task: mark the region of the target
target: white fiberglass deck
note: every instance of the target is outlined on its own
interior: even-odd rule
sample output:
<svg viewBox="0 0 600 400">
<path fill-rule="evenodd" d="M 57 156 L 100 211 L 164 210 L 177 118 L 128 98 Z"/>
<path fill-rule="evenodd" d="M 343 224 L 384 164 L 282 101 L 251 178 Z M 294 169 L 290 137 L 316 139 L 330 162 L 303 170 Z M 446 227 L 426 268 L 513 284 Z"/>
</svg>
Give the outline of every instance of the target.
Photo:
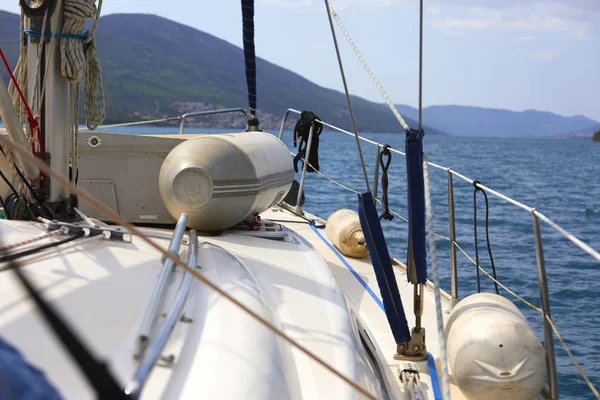
<svg viewBox="0 0 600 400">
<path fill-rule="evenodd" d="M 276 241 L 228 232 L 212 237 L 200 237 L 199 265 L 201 273 L 290 336 L 379 398 L 385 398 L 377 371 L 364 350 L 358 333 L 365 330 L 374 345 L 390 398 L 406 398 L 398 378 L 398 361 L 394 360 L 395 344 L 384 313 L 375 300 L 335 254 L 304 220 L 278 207 L 264 213 L 263 219 L 290 220 L 285 224 L 291 231 L 286 240 Z M 354 389 L 304 355 L 198 281 L 195 281 L 185 314 L 192 322 L 178 322 L 163 354 L 175 356 L 173 365 L 155 367 L 142 394 L 143 399 L 209 398 L 214 399 L 250 398 L 335 399 L 362 398 Z M 161 255 L 135 236 L 131 244 L 94 239 L 81 239 L 46 253 L 21 260 L 21 267 L 41 291 L 67 318 L 96 353 L 105 359 L 124 387 L 133 375 L 138 363 L 133 357 L 136 336 L 156 278 L 161 268 Z M 45 325 L 10 271 L 2 270 L 0 276 L 0 335 L 23 352 L 28 361 L 41 368 L 66 399 L 91 399 L 95 396 L 68 356 Z M 0 221 L 2 245 L 18 242 L 43 232 L 45 225 L 31 222 Z M 433 295 L 428 288 L 425 293 L 423 323 L 427 331 L 427 348 L 436 360 L 438 351 Z M 399 264 L 396 273 L 409 324 L 413 325 L 412 301 L 413 289 Z M 378 290 L 371 264 L 366 260 L 347 259 L 375 294 Z M 421 388 L 428 399 L 434 400 L 427 362 L 420 362 Z M 170 304 L 182 275 L 177 270 L 164 309 Z M 169 239 L 154 239 L 166 249 Z M 453 398 L 462 398 L 453 386 Z"/>
</svg>

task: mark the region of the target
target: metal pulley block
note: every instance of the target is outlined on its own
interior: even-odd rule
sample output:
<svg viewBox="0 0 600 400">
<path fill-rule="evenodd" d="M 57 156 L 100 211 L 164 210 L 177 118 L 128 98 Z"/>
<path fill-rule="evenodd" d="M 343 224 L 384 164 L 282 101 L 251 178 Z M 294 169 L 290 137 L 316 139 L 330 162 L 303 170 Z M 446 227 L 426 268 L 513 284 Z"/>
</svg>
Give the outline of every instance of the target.
<svg viewBox="0 0 600 400">
<path fill-rule="evenodd" d="M 30 21 L 28 31 L 41 32 L 44 22 L 44 18 L 46 15 L 46 25 L 42 35 L 29 35 L 31 43 L 40 43 L 42 36 L 44 36 L 44 42 L 49 42 L 51 38 L 45 36 L 50 34 L 50 18 L 52 15 L 56 4 L 56 0 L 20 0 L 20 5 L 23 11 Z"/>
</svg>

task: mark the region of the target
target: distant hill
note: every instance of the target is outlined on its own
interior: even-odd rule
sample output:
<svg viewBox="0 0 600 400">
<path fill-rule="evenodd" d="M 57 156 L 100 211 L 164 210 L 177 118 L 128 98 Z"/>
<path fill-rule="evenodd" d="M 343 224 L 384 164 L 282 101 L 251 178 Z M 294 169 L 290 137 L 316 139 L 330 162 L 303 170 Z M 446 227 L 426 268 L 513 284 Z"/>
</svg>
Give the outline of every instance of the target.
<svg viewBox="0 0 600 400">
<path fill-rule="evenodd" d="M 103 72 L 107 109 L 107 122 L 117 122 L 177 115 L 181 113 L 219 107 L 247 107 L 247 98 L 242 49 L 201 31 L 157 16 L 144 14 L 113 14 L 101 18 L 96 41 Z M 586 129 L 598 123 L 583 116 L 563 117 L 552 113 L 529 110 L 523 112 L 460 106 L 433 106 L 423 109 L 423 120 L 426 133 L 445 133 L 467 136 L 492 136 L 537 137 L 568 133 Z M 277 127 L 284 112 L 289 107 L 312 110 L 322 119 L 350 130 L 350 121 L 344 95 L 337 91 L 321 87 L 290 71 L 259 58 L 257 64 L 259 118 L 265 127 Z M 401 128 L 386 105 L 351 96 L 359 130 L 374 132 L 400 132 Z M 12 66 L 16 63 L 19 49 L 19 16 L 0 10 L 0 44 Z M 416 127 L 417 109 L 399 104 L 399 109 L 411 127 Z M 1 67 L 5 81 L 9 78 Z"/>
<path fill-rule="evenodd" d="M 593 128 L 599 126 L 598 122 L 583 116 L 564 117 L 553 113 L 533 110 L 527 110 L 519 112 L 499 109 L 452 105 L 445 106 L 431 106 L 423 109 L 423 121 L 428 124 L 444 131 L 449 134 L 467 136 L 516 137 L 530 137 L 561 136 L 582 132 L 589 132 L 589 137 L 594 132 Z M 417 109 L 404 105 L 397 105 L 398 110 L 404 115 L 413 118 L 417 118 Z"/>
<path fill-rule="evenodd" d="M 247 107 L 247 97 L 243 53 L 242 49 L 216 37 L 187 26 L 154 15 L 138 14 L 113 14 L 101 18 L 96 36 L 97 50 L 102 66 L 107 108 L 107 121 L 118 121 L 135 119 L 134 114 L 153 117 L 178 115 L 183 108 L 187 111 L 194 107 L 224 106 L 229 107 Z M 350 128 L 350 120 L 344 95 L 337 91 L 321 87 L 290 71 L 259 58 L 257 65 L 259 119 L 266 118 L 265 113 L 269 114 L 279 122 L 287 107 L 312 110 L 324 120 L 345 128 Z M 353 96 L 352 101 L 359 129 L 364 131 L 401 132 L 401 128 L 387 107 L 377 103 Z M 18 56 L 19 24 L 17 15 L 0 11 L 0 44 L 7 54 L 13 66 Z M 435 129 L 430 127 L 430 133 L 441 133 Z M 416 127 L 416 121 L 409 120 L 409 124 Z"/>
</svg>

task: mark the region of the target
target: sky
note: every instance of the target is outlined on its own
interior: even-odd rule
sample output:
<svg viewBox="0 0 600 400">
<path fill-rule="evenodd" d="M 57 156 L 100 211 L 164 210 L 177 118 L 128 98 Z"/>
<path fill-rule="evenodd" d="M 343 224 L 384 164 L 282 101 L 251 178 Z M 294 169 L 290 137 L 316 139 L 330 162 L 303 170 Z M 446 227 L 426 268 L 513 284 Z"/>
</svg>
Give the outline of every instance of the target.
<svg viewBox="0 0 600 400">
<path fill-rule="evenodd" d="M 425 0 L 424 35 L 423 105 L 453 104 L 500 108 L 513 110 L 536 109 L 568 116 L 582 114 L 600 122 L 600 0 Z M 418 99 L 418 55 L 419 11 L 418 0 L 331 0 L 344 25 L 371 68 L 394 102 L 416 106 Z M 324 3 L 320 0 L 256 0 L 256 47 L 258 56 L 297 73 L 324 87 L 343 91 Z M 194 2 L 179 0 L 104 0 L 102 14 L 142 12 L 156 14 L 196 28 L 241 46 L 241 12 L 239 0 L 200 1 Z M 373 101 L 383 102 L 378 92 L 342 34 L 337 30 L 350 92 Z M 18 0 L 0 0 L 0 9 L 19 12 Z"/>
</svg>

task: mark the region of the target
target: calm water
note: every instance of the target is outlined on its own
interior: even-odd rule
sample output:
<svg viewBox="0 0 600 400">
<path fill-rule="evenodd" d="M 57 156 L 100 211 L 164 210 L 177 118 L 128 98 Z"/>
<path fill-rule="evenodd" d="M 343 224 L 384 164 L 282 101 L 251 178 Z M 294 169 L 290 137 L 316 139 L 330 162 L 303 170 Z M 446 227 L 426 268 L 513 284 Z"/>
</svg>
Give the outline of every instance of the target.
<svg viewBox="0 0 600 400">
<path fill-rule="evenodd" d="M 444 165 L 541 211 L 547 216 L 596 249 L 600 249 L 600 145 L 586 140 L 543 140 L 425 136 L 425 148 L 429 161 Z M 600 343 L 596 340 L 600 327 L 600 293 L 597 282 L 600 277 L 600 265 L 560 235 L 542 223 L 542 232 L 553 318 L 559 330 L 594 384 L 600 387 Z M 490 239 L 499 280 L 534 304 L 540 306 L 531 215 L 490 195 Z M 364 185 L 353 138 L 340 133 L 324 132 L 321 137 L 320 164 L 324 173 L 352 188 L 363 191 Z M 309 174 L 306 186 L 306 210 L 325 218 L 339 208 L 357 209 L 356 195 L 340 188 L 316 174 Z M 456 227 L 458 242 L 470 255 L 474 255 L 473 230 L 473 186 L 455 177 Z M 559 387 L 562 398 L 581 399 L 594 397 L 556 339 L 557 366 L 559 371 Z M 448 237 L 447 200 L 447 173 L 430 167 L 435 217 L 435 231 Z M 406 217 L 406 176 L 404 157 L 394 155 L 390 169 L 390 207 Z M 406 259 L 407 224 L 395 218 L 392 222 L 382 222 L 392 254 L 397 258 Z M 476 291 L 475 268 L 471 262 L 459 252 L 459 296 L 465 296 Z M 443 289 L 450 291 L 449 247 L 446 241 L 437 239 L 437 249 L 440 262 Z M 478 210 L 481 264 L 488 270 L 490 265 L 485 243 L 483 195 L 478 196 Z M 404 135 L 367 133 L 369 139 L 403 149 Z M 543 336 L 540 315 L 516 299 L 515 304 L 524 312 L 541 340 Z M 369 175 L 372 180 L 375 152 L 374 146 L 362 143 Z M 136 132 L 177 133 L 173 128 L 137 128 Z M 493 291 L 493 284 L 482 274 L 482 290 Z M 289 146 L 292 141 L 290 132 L 286 132 L 284 139 Z M 131 133 L 132 129 L 122 128 L 122 133 Z M 187 133 L 207 131 L 189 129 Z"/>
</svg>

